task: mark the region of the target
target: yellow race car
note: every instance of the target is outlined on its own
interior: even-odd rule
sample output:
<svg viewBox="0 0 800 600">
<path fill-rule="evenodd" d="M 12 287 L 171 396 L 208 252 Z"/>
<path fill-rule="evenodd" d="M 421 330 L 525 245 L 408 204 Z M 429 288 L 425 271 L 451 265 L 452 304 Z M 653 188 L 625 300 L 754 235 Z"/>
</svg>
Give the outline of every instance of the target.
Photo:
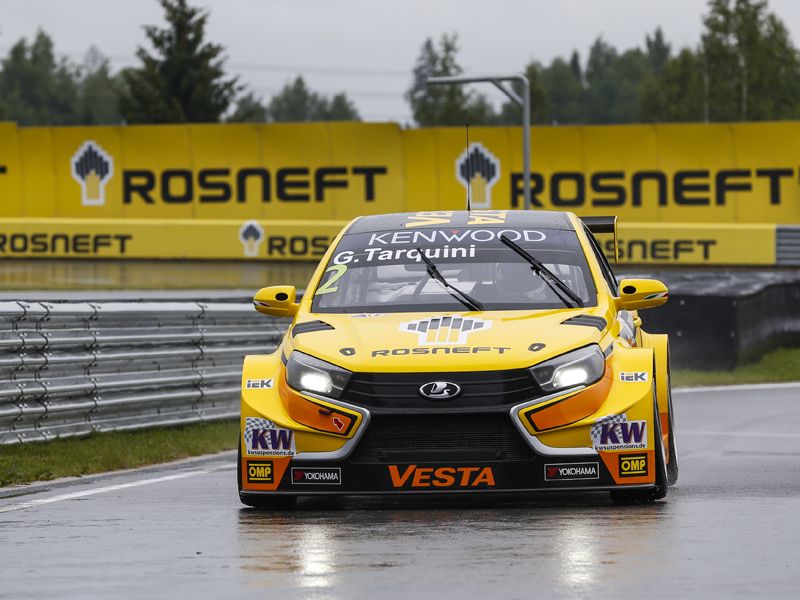
<svg viewBox="0 0 800 600">
<path fill-rule="evenodd" d="M 262 288 L 254 298 L 255 309 L 264 314 L 294 318 L 275 353 L 247 356 L 243 365 L 238 481 L 241 502 L 259 508 L 284 508 L 309 495 L 607 490 L 618 503 L 652 502 L 664 497 L 679 476 L 670 392 L 668 336 L 644 333 L 637 310 L 661 305 L 669 298 L 666 286 L 657 280 L 625 279 L 618 283 L 593 233 L 615 233 L 615 217 L 579 218 L 572 213 L 536 211 L 442 211 L 366 216 L 351 221 L 329 247 L 299 303 L 292 285 Z"/>
</svg>

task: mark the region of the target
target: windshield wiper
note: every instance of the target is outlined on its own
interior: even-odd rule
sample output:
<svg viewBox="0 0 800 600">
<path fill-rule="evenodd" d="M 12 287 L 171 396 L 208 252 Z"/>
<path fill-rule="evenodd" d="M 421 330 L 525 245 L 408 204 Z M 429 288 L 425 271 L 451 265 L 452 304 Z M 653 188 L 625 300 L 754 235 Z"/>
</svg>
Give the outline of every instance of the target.
<svg viewBox="0 0 800 600">
<path fill-rule="evenodd" d="M 451 295 L 471 310 L 476 311 L 484 311 L 483 304 L 448 282 L 441 273 L 433 262 L 427 257 L 426 257 L 421 249 L 417 248 L 419 255 L 426 265 L 426 271 L 429 276 L 443 285 Z M 450 290 L 457 292 L 453 294 Z"/>
<path fill-rule="evenodd" d="M 583 302 L 579 296 L 541 262 L 521 247 L 506 236 L 506 234 L 500 234 L 500 241 L 510 248 L 531 265 L 532 270 L 540 275 L 545 282 L 567 306 L 571 306 L 567 301 L 567 297 L 575 307 L 584 307 Z"/>
</svg>

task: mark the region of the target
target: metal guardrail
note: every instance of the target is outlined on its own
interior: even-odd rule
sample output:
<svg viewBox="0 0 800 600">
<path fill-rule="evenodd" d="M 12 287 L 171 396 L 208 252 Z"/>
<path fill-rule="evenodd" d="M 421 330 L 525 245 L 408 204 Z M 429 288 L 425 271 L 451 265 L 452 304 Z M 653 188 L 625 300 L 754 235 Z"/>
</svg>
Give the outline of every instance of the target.
<svg viewBox="0 0 800 600">
<path fill-rule="evenodd" d="M 273 319 L 257 314 L 249 303 L 151 302 L 56 303 L 0 302 L 0 444 L 40 441 L 88 435 L 92 432 L 118 431 L 235 418 L 239 410 L 241 368 L 244 355 L 273 351 L 289 323 L 288 319 Z"/>
</svg>

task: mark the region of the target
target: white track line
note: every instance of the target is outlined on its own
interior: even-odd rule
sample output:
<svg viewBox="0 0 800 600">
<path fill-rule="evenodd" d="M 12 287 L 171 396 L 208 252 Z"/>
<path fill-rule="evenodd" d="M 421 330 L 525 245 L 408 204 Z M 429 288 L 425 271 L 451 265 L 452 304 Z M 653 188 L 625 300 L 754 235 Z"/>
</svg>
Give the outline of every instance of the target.
<svg viewBox="0 0 800 600">
<path fill-rule="evenodd" d="M 154 478 L 141 480 L 122 484 L 118 484 L 63 494 L 0 507 L 0 513 L 9 512 L 57 502 L 90 496 L 119 490 L 186 478 L 198 475 L 206 474 L 223 469 L 230 468 L 226 466 L 201 470 L 190 471 Z"/>
<path fill-rule="evenodd" d="M 745 384 L 714 386 L 682 387 L 672 389 L 674 393 L 682 393 L 680 394 L 695 393 L 730 391 L 767 390 L 774 389 L 800 389 L 800 382 L 789 382 L 785 383 L 772 383 L 750 384 Z"/>
</svg>

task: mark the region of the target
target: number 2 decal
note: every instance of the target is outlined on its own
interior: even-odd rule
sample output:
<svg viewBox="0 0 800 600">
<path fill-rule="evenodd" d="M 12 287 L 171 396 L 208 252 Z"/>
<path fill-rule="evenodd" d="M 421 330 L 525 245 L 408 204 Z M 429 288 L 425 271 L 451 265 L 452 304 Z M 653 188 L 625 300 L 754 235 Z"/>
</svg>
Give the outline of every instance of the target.
<svg viewBox="0 0 800 600">
<path fill-rule="evenodd" d="M 315 294 L 316 295 L 331 293 L 338 291 L 338 287 L 333 287 L 333 284 L 337 282 L 345 273 L 347 270 L 347 265 L 331 265 L 324 273 L 331 273 L 329 279 L 318 288 Z"/>
</svg>

